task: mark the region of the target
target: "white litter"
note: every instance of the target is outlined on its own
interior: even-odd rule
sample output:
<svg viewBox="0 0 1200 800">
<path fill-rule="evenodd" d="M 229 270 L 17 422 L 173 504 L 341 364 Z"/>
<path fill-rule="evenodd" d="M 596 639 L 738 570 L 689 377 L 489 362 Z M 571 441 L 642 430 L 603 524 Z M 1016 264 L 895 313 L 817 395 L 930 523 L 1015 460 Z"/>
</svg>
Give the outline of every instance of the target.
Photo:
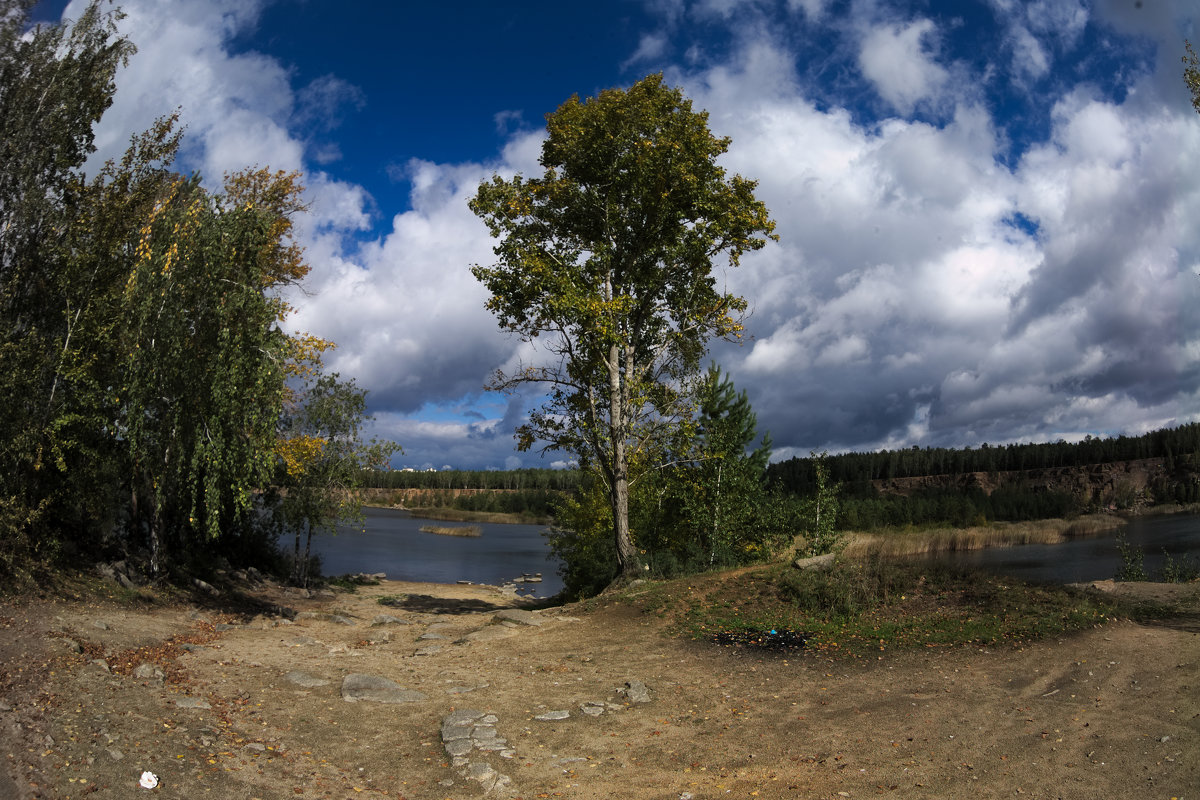
<svg viewBox="0 0 1200 800">
<path fill-rule="evenodd" d="M 159 782 L 158 777 L 153 772 L 145 771 L 141 775 L 139 783 L 142 788 L 148 789 L 152 789 L 158 786 Z"/>
</svg>

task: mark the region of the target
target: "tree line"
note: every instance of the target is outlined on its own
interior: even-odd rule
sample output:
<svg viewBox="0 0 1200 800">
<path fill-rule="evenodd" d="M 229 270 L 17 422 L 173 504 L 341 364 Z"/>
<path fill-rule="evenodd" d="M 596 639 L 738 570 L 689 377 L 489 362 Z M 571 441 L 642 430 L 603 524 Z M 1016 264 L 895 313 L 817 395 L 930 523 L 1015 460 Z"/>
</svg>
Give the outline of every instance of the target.
<svg viewBox="0 0 1200 800">
<path fill-rule="evenodd" d="M 302 282 L 309 269 L 292 235 L 294 216 L 305 212 L 298 176 L 259 168 L 227 175 L 218 189 L 171 168 L 182 138 L 173 116 L 134 137 L 123 157 L 85 173 L 96 124 L 113 101 L 115 73 L 135 49 L 116 29 L 119 13 L 95 1 L 74 23 L 30 26 L 28 0 L 0 1 L 0 405 L 0 576 L 26 579 L 57 557 L 133 555 L 153 577 L 220 555 L 244 560 L 275 560 L 278 538 L 285 529 L 297 534 L 292 554 L 298 557 L 300 538 L 355 512 L 341 491 L 367 465 L 387 460 L 395 446 L 358 440 L 365 407 L 361 389 L 321 370 L 321 354 L 333 344 L 282 329 L 290 310 L 282 290 Z"/>
<path fill-rule="evenodd" d="M 904 450 L 869 452 L 853 452 L 829 456 L 826 460 L 833 480 L 848 485 L 891 479 L 982 472 L 990 473 L 1083 466 L 1155 458 L 1165 459 L 1168 472 L 1192 464 L 1200 448 L 1200 423 L 1190 423 L 1137 436 L 1120 436 L 1108 438 L 1086 437 L 1082 441 L 1070 443 L 1064 441 L 993 446 L 984 443 L 977 448 L 921 448 L 917 446 Z M 796 457 L 770 465 L 767 471 L 768 479 L 790 492 L 807 493 L 815 481 L 815 466 L 812 459 Z"/>
</svg>

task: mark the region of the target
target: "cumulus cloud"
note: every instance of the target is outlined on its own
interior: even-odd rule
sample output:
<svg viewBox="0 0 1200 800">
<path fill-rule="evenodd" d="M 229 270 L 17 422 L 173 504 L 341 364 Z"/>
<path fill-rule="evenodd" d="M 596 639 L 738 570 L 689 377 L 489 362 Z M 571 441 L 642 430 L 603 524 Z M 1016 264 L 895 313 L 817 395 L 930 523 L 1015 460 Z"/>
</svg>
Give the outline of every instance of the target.
<svg viewBox="0 0 1200 800">
<path fill-rule="evenodd" d="M 950 77 L 948 71 L 938 63 L 930 49 L 930 43 L 936 30 L 934 22 L 923 18 L 904 25 L 884 24 L 873 27 L 863 37 L 859 52 L 859 64 L 863 73 L 873 84 L 882 98 L 903 114 L 910 114 L 919 102 L 937 98 Z"/>
<path fill-rule="evenodd" d="M 1008 159 L 1009 132 L 968 86 L 985 77 L 941 61 L 938 24 L 871 3 L 861 19 L 834 21 L 834 3 L 788 0 L 793 19 L 844 39 L 838 66 L 891 106 L 881 119 L 811 91 L 811 74 L 799 75 L 797 45 L 763 27 L 746 4 L 707 3 L 698 9 L 675 0 L 658 0 L 661 28 L 640 37 L 639 57 L 658 58 L 699 45 L 686 36 L 688 19 L 731 26 L 727 54 L 665 66 L 667 77 L 709 113 L 713 130 L 734 140 L 724 166 L 753 179 L 783 238 L 717 277 L 752 303 L 748 342 L 741 346 L 717 344 L 712 354 L 750 394 L 762 428 L 771 430 L 779 457 L 829 450 L 1046 439 L 1082 432 L 1133 432 L 1196 419 L 1200 403 L 1200 190 L 1200 122 L 1179 88 L 1177 46 L 1184 0 L 1140 17 L 1114 3 L 1099 3 L 1093 19 L 1080 2 L 993 0 L 1011 38 L 1001 66 L 1013 80 L 1042 78 L 1099 18 L 1112 30 L 1154 37 L 1175 62 L 1131 79 L 1118 99 L 1085 84 L 1052 98 L 1045 137 Z M 187 164 L 212 176 L 253 163 L 305 171 L 314 213 L 298 221 L 314 272 L 291 325 L 339 342 L 329 366 L 369 389 L 376 432 L 403 443 L 408 466 L 507 466 L 513 456 L 511 432 L 535 397 L 480 398 L 491 372 L 539 357 L 539 351 L 499 332 L 468 266 L 491 263 L 493 241 L 466 205 L 481 180 L 499 174 L 535 173 L 543 133 L 520 130 L 518 114 L 494 110 L 506 146 L 490 157 L 450 164 L 399 156 L 392 171 L 410 188 L 407 209 L 381 208 L 362 186 L 334 179 L 320 167 L 338 156 L 304 138 L 314 130 L 330 132 L 341 113 L 374 102 L 337 75 L 297 89 L 283 66 L 262 55 L 232 52 L 232 38 L 257 24 L 259 6 L 241 0 L 171 3 L 128 0 L 125 26 L 141 50 L 118 80 L 117 101 L 98 131 L 103 156 L 117 155 L 131 135 L 181 103 L 188 130 Z M 937 107 L 936 119 L 912 118 L 926 107 Z"/>
</svg>

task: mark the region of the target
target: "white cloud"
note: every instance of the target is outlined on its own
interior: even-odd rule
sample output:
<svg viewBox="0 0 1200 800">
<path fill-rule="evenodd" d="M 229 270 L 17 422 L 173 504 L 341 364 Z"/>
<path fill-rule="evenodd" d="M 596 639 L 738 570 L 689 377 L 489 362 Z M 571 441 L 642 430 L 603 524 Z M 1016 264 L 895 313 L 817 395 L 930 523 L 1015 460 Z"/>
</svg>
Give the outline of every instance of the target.
<svg viewBox="0 0 1200 800">
<path fill-rule="evenodd" d="M 869 120 L 834 102 L 814 100 L 796 73 L 797 53 L 738 17 L 733 51 L 718 64 L 667 67 L 667 77 L 709 113 L 713 130 L 734 140 L 723 164 L 758 183 L 783 239 L 719 275 L 754 306 L 747 347 L 716 346 L 714 354 L 751 395 L 763 429 L 771 429 L 781 456 L 815 449 L 1050 438 L 1072 431 L 1132 430 L 1196 418 L 1200 401 L 1200 226 L 1200 121 L 1186 103 L 1164 104 L 1157 74 L 1131 86 L 1123 104 L 1078 89 L 1058 98 L 1050 116 L 1051 134 L 1008 167 L 998 160 L 1006 135 L 982 104 L 972 102 L 957 67 L 938 64 L 938 31 L 929 19 L 893 24 L 882 11 L 843 30 L 870 85 L 901 115 L 935 105 L 939 121 Z M 128 0 L 126 25 L 142 50 L 120 76 L 117 102 L 100 126 L 103 156 L 118 155 L 130 135 L 182 102 L 189 161 L 211 177 L 254 163 L 305 171 L 313 214 L 298 221 L 313 269 L 309 297 L 298 297 L 295 326 L 340 342 L 328 363 L 370 390 L 379 433 L 401 441 L 414 463 L 504 465 L 511 454 L 511 431 L 530 398 L 518 398 L 482 419 L 430 422 L 421 415 L 474 398 L 493 369 L 538 357 L 538 351 L 500 334 L 468 265 L 492 263 L 492 242 L 465 202 L 492 172 L 537 174 L 543 132 L 514 132 L 494 162 L 450 164 L 411 159 L 395 170 L 411 187 L 409 210 L 382 209 L 389 222 L 371 239 L 373 201 L 362 187 L 336 179 L 309 164 L 321 151 L 291 129 L 316 112 L 331 120 L 355 102 L 352 87 L 336 78 L 294 92 L 287 69 L 262 56 L 228 54 L 230 37 L 256 24 L 258 7 L 241 1 L 199 3 Z M 1045 75 L 1080 23 L 1078 2 L 1027 4 L 995 0 L 1017 23 L 1009 45 L 1024 77 Z M 788 0 L 810 20 L 830 18 L 833 6 L 814 0 Z M 684 6 L 660 2 L 667 25 L 683 24 Z M 645 53 L 679 43 L 648 38 Z M 517 116 L 500 111 L 504 131 Z"/>
<path fill-rule="evenodd" d="M 903 114 L 909 114 L 919 102 L 937 98 L 948 81 L 949 72 L 938 64 L 926 46 L 936 31 L 934 23 L 927 18 L 902 25 L 882 24 L 869 29 L 863 37 L 859 51 L 859 64 L 864 76 L 871 81 L 882 98 Z"/>
</svg>

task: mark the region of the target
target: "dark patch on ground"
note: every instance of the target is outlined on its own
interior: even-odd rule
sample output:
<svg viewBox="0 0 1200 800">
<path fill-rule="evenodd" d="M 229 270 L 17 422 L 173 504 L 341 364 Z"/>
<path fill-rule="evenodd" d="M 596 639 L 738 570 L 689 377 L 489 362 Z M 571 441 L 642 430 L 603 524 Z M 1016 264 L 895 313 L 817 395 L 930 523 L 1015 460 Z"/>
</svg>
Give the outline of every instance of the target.
<svg viewBox="0 0 1200 800">
<path fill-rule="evenodd" d="M 712 642 L 722 645 L 733 645 L 761 650 L 774 651 L 792 651 L 803 649 L 807 643 L 808 635 L 800 632 L 784 629 L 772 629 L 770 630 L 747 630 L 721 631 L 712 636 Z"/>
</svg>

